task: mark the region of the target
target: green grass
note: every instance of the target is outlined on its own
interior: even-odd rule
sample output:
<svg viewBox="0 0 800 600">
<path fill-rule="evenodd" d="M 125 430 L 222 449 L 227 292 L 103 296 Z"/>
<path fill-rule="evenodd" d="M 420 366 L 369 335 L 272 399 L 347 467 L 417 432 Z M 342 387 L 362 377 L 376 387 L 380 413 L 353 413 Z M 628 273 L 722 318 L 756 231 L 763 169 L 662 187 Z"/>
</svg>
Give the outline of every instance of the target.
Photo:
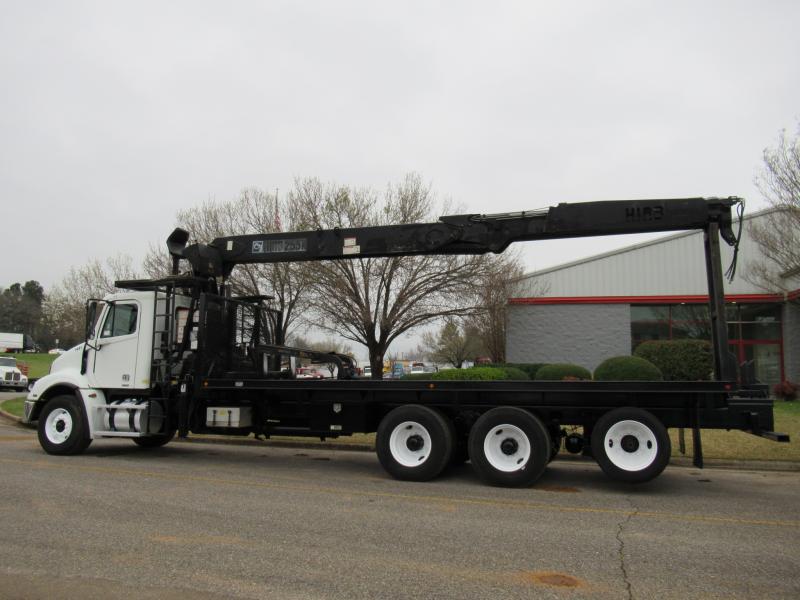
<svg viewBox="0 0 800 600">
<path fill-rule="evenodd" d="M 59 356 L 42 353 L 38 353 L 8 354 L 2 353 L 0 356 L 10 356 L 16 358 L 18 363 L 27 363 L 29 366 L 28 378 L 38 378 L 48 374 L 51 363 Z"/>
<path fill-rule="evenodd" d="M 711 459 L 786 461 L 800 462 L 800 401 L 787 402 L 783 401 L 776 401 L 774 407 L 775 431 L 790 434 L 791 443 L 778 443 L 740 431 L 712 430 L 701 430 L 704 457 Z M 672 429 L 670 435 L 672 440 L 673 456 L 681 456 L 678 449 L 678 429 Z M 691 430 L 686 429 L 686 456 L 692 456 L 693 449 Z"/>
<path fill-rule="evenodd" d="M 4 401 L 0 406 L 4 411 L 11 414 L 15 416 L 22 417 L 23 415 L 23 408 L 24 396 L 19 398 L 15 398 Z"/>
</svg>

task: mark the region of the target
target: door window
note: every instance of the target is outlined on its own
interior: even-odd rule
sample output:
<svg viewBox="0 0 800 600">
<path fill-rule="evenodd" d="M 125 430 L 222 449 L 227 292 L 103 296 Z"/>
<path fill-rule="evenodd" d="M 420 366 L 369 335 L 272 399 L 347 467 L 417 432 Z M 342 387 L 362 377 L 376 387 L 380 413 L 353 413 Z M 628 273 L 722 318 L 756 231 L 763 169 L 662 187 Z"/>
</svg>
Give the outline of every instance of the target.
<svg viewBox="0 0 800 600">
<path fill-rule="evenodd" d="M 102 338 L 122 336 L 134 333 L 136 331 L 138 312 L 138 306 L 134 304 L 113 304 L 110 308 L 105 320 L 101 335 Z"/>
</svg>

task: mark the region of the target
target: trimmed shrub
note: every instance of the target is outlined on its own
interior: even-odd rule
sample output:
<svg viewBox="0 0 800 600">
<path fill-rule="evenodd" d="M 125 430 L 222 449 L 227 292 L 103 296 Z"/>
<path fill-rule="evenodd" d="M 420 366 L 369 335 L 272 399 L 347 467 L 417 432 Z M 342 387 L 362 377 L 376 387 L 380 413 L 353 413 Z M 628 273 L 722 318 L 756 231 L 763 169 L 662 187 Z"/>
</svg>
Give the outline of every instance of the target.
<svg viewBox="0 0 800 600">
<path fill-rule="evenodd" d="M 412 374 L 405 374 L 400 378 L 403 380 L 429 380 L 433 378 L 434 373 L 416 373 Z"/>
<path fill-rule="evenodd" d="M 537 371 L 535 380 L 563 380 L 567 379 L 592 380 L 592 375 L 588 370 L 578 365 L 568 364 L 551 364 L 542 367 Z"/>
<path fill-rule="evenodd" d="M 503 367 L 497 367 L 505 373 L 505 379 L 510 380 L 529 380 L 530 378 L 526 372 L 521 369 L 514 366 L 507 365 Z"/>
<path fill-rule="evenodd" d="M 634 356 L 616 356 L 608 359 L 602 362 L 594 371 L 594 380 L 599 381 L 653 381 L 662 380 L 663 376 L 660 370 L 652 363 L 642 358 Z"/>
<path fill-rule="evenodd" d="M 711 345 L 708 341 L 700 340 L 656 340 L 644 342 L 638 346 L 633 355 L 647 360 L 656 366 L 662 373 L 664 380 L 691 381 L 710 380 L 713 369 L 713 358 Z"/>
<path fill-rule="evenodd" d="M 436 373 L 432 373 L 430 379 L 439 381 L 456 380 L 502 380 L 507 379 L 506 374 L 502 369 L 482 366 L 465 369 L 451 369 L 441 370 Z"/>
<path fill-rule="evenodd" d="M 530 378 L 526 372 L 518 368 L 507 365 L 498 365 L 492 366 L 480 365 L 482 366 L 473 367 L 466 369 L 451 369 L 441 370 L 435 373 L 406 374 L 400 379 L 405 380 L 436 380 L 440 381 L 445 380 L 529 380 Z"/>
<path fill-rule="evenodd" d="M 481 366 L 485 366 L 499 368 L 513 368 L 518 369 L 526 373 L 529 379 L 535 379 L 536 373 L 540 368 L 547 365 L 547 363 L 492 363 Z"/>
</svg>

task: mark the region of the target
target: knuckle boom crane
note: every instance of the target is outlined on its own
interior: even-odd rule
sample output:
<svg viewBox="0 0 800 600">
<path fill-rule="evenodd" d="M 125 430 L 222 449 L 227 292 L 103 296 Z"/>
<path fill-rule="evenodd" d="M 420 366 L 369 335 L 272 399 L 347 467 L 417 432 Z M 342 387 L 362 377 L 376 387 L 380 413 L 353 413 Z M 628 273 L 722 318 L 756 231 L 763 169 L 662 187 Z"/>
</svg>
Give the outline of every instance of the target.
<svg viewBox="0 0 800 600">
<path fill-rule="evenodd" d="M 94 395 L 74 391 L 73 410 L 63 393 L 65 383 L 58 370 L 39 381 L 26 402 L 25 420 L 39 420 L 40 441 L 47 452 L 65 454 L 83 450 L 95 437 L 131 437 L 141 445 L 165 445 L 174 434 L 207 433 L 335 437 L 360 432 L 376 432 L 376 450 L 381 465 L 396 478 L 422 481 L 436 477 L 451 461 L 470 460 L 481 478 L 492 484 L 518 486 L 535 482 L 566 439 L 567 449 L 593 456 L 608 475 L 621 481 L 644 482 L 660 474 L 670 458 L 669 427 L 688 427 L 694 431 L 695 465 L 702 466 L 700 428 L 735 428 L 785 442 L 789 437 L 773 432 L 772 404 L 763 386 L 748 380 L 728 350 L 719 239 L 738 248 L 739 233 L 734 231 L 732 209 L 742 210 L 741 198 L 694 198 L 566 203 L 540 210 L 511 213 L 443 216 L 436 222 L 217 237 L 208 244 L 189 244 L 190 232 L 176 228 L 166 242 L 173 261 L 173 275 L 159 279 L 116 282 L 125 291 L 94 305 L 86 338 L 72 367 Z M 477 381 L 378 381 L 354 379 L 352 361 L 346 356 L 287 347 L 279 335 L 281 314 L 264 306 L 265 297 L 233 297 L 226 282 L 236 265 L 406 256 L 501 253 L 513 242 L 676 230 L 703 230 L 716 381 L 701 382 Z M 119 317 L 123 320 L 122 335 L 153 341 L 129 356 L 137 381 L 124 387 L 106 384 L 111 366 L 104 367 L 104 336 L 114 337 Z M 337 364 L 338 380 L 298 381 L 280 367 L 282 358 L 301 355 Z M 52 416 L 75 421 L 65 441 Z M 181 274 L 180 261 L 187 260 L 191 272 Z M 567 435 L 565 427 L 582 428 L 583 433 Z"/>
</svg>

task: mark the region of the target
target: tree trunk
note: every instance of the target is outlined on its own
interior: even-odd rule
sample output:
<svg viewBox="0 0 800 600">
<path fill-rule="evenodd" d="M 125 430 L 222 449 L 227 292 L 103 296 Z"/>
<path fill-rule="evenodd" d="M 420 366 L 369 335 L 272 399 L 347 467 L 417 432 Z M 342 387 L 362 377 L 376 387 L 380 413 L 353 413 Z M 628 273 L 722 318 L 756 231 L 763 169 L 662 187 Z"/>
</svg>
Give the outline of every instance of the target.
<svg viewBox="0 0 800 600">
<path fill-rule="evenodd" d="M 385 348 L 377 344 L 368 346 L 370 366 L 371 368 L 371 379 L 383 379 L 383 367 Z"/>
</svg>

